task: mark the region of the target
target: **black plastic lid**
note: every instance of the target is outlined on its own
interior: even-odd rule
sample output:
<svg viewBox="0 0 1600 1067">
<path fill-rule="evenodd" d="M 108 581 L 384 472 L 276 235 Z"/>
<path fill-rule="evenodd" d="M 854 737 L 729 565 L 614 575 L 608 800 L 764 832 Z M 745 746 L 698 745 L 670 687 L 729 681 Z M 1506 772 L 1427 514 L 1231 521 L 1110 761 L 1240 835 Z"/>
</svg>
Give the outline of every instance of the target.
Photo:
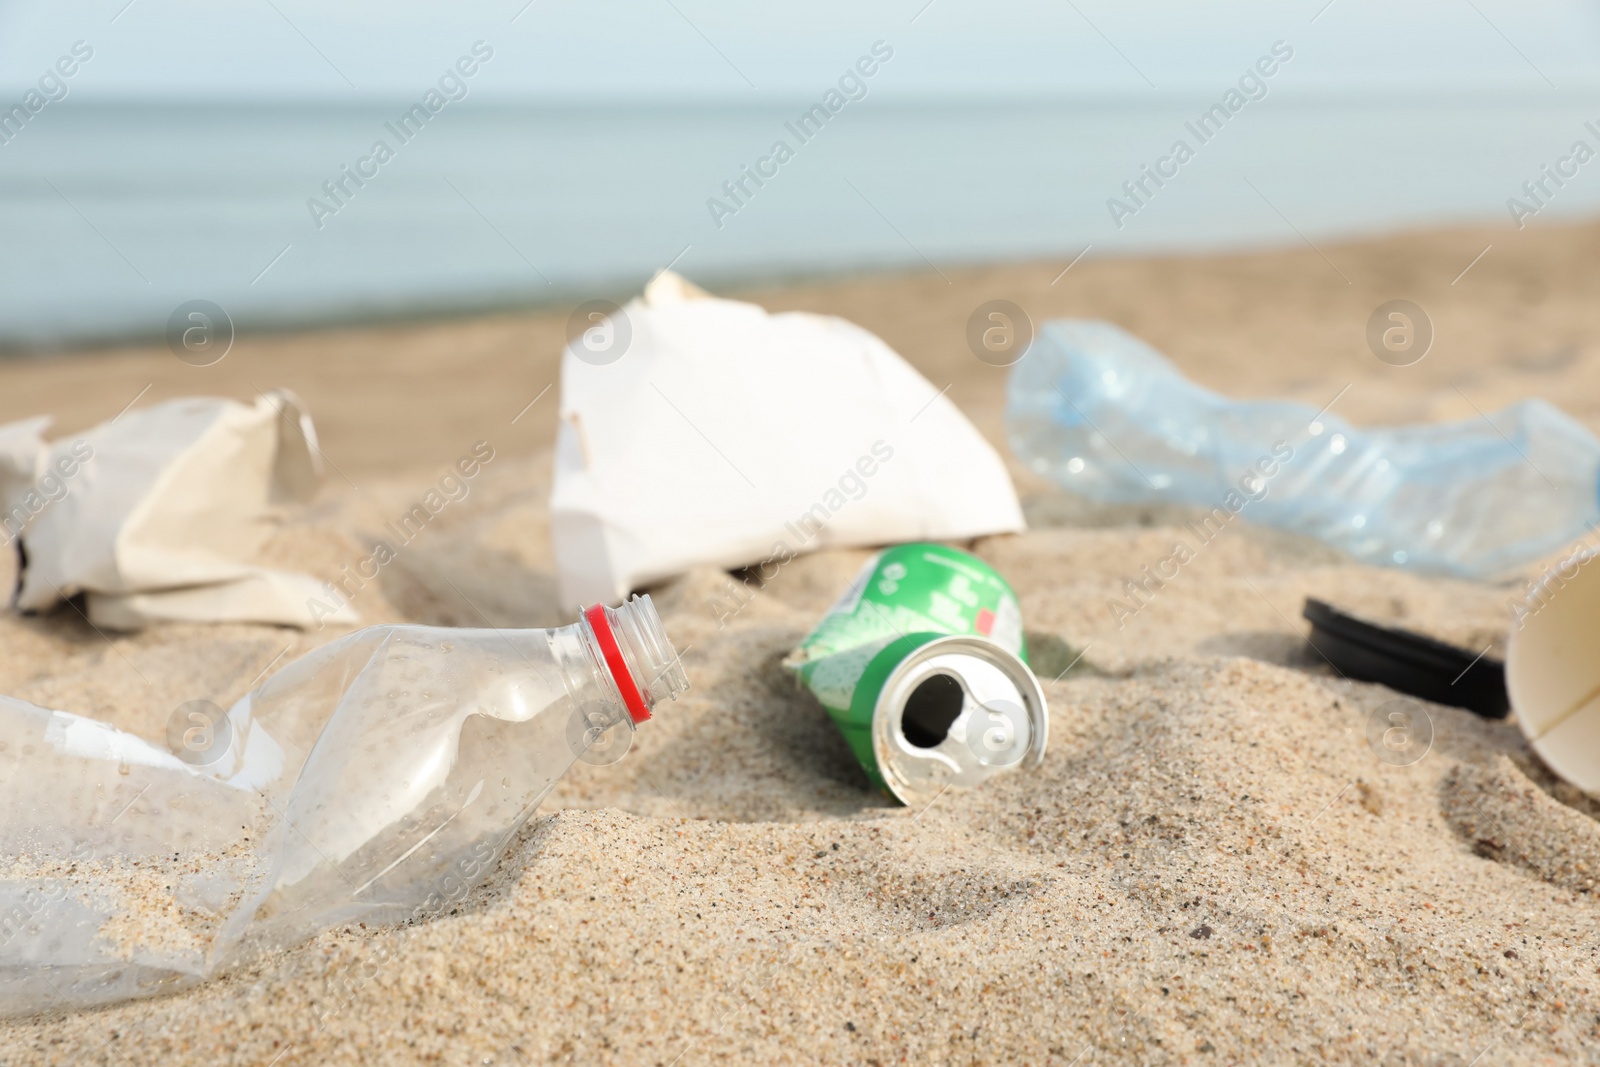
<svg viewBox="0 0 1600 1067">
<path fill-rule="evenodd" d="M 1349 678 L 1381 683 L 1397 691 L 1437 703 L 1465 708 L 1487 718 L 1504 718 L 1510 710 L 1502 661 L 1406 630 L 1376 625 L 1356 618 L 1324 602 L 1307 597 L 1302 615 L 1313 624 L 1310 639 L 1312 647 Z"/>
</svg>

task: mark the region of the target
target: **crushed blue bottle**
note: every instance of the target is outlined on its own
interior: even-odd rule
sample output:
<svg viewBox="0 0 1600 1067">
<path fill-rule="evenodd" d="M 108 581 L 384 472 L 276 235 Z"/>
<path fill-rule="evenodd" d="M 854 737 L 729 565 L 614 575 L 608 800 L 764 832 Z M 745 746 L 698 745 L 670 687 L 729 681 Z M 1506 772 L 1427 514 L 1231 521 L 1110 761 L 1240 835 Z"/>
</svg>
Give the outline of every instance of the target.
<svg viewBox="0 0 1600 1067">
<path fill-rule="evenodd" d="M 1581 424 L 1544 400 L 1527 399 L 1489 415 L 1456 422 L 1390 427 L 1356 427 L 1328 410 L 1297 402 L 1229 399 L 1187 380 L 1172 363 L 1147 344 L 1108 322 L 1058 320 L 1047 323 L 1009 378 L 1006 423 L 1011 448 L 1030 469 L 1075 493 L 1104 502 L 1166 502 L 1242 514 L 1252 521 L 1318 538 L 1365 562 L 1485 580 L 1499 578 L 1570 544 L 1600 523 L 1600 440 Z"/>
</svg>

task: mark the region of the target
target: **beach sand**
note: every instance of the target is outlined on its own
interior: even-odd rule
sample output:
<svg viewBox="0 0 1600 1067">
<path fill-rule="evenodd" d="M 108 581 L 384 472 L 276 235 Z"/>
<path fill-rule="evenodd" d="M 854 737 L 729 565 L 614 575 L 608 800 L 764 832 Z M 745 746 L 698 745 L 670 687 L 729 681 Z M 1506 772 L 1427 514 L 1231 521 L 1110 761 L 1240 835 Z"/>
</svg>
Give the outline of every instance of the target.
<svg viewBox="0 0 1600 1067">
<path fill-rule="evenodd" d="M 1044 767 L 908 811 L 872 792 L 824 713 L 778 666 L 868 553 L 829 551 L 792 562 L 722 628 L 710 603 L 736 579 L 707 568 L 653 590 L 693 688 L 640 730 L 620 763 L 574 769 L 478 892 L 447 916 L 408 929 L 342 929 L 189 992 L 109 1008 L 0 1022 L 0 1064 L 694 1063 L 1556 1063 L 1600 1060 L 1599 828 L 1592 803 L 1542 770 L 1513 725 L 1430 704 L 1432 749 L 1409 767 L 1381 761 L 1367 731 L 1390 690 L 1342 679 L 1304 643 L 1305 595 L 1497 654 L 1518 588 L 1432 579 L 1356 565 L 1309 541 L 1233 523 L 1121 627 L 1108 601 L 1189 534 L 1181 509 L 1096 506 L 1055 491 L 1012 462 L 1032 530 L 972 545 L 1015 584 L 1053 718 Z M 964 343 L 966 316 L 985 299 L 1011 299 L 1038 320 L 1066 315 L 1114 320 L 1166 352 L 1199 382 L 1238 396 L 1289 396 L 1364 422 L 1474 417 L 1530 394 L 1548 397 L 1600 432 L 1600 225 L 1504 232 L 1453 231 L 1227 256 L 1031 264 L 818 282 L 738 294 L 773 308 L 835 312 L 874 330 L 952 396 L 1003 452 L 1003 371 L 977 361 Z M 331 578 L 480 439 L 496 450 L 466 500 L 449 508 L 354 600 L 366 620 L 507 626 L 559 625 L 546 512 L 563 312 L 240 339 L 219 365 L 195 369 L 154 348 L 0 364 L 0 420 L 53 411 L 66 432 L 168 396 L 292 387 L 309 402 L 334 468 L 319 499 L 273 537 L 265 560 Z M 236 625 L 100 635 L 68 608 L 42 618 L 0 617 L 0 692 L 105 719 L 159 740 L 171 709 L 198 696 L 229 704 L 266 669 L 333 636 Z M 1397 296 L 1421 303 L 1438 331 L 1428 358 L 1407 369 L 1379 363 L 1363 341 L 1368 315 Z"/>
</svg>

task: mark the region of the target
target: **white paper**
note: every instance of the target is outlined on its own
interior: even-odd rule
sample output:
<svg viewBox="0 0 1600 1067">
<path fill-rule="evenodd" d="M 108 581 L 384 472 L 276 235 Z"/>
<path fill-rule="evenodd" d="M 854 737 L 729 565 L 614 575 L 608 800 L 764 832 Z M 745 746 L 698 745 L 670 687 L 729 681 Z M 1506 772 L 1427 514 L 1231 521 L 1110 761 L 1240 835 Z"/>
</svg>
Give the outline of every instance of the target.
<svg viewBox="0 0 1600 1067">
<path fill-rule="evenodd" d="M 321 594 L 322 584 L 309 576 L 266 569 L 249 562 L 273 531 L 286 506 L 310 500 L 321 477 L 312 424 L 301 402 L 290 392 L 276 389 L 250 405 L 219 398 L 185 398 L 126 412 L 108 423 L 49 445 L 37 468 L 43 472 L 27 500 L 39 506 L 22 535 L 26 561 L 16 601 L 19 610 L 42 610 L 84 592 L 91 623 L 119 629 L 136 629 L 154 621 L 250 621 L 309 627 L 318 623 L 306 601 Z M 330 620 L 344 625 L 358 620 L 347 606 Z"/>
<path fill-rule="evenodd" d="M 5 534 L 0 539 L 9 543 L 24 529 L 33 516 L 34 508 L 42 507 L 42 495 L 31 502 L 25 499 L 43 473 L 42 467 L 47 451 L 42 435 L 54 420 L 47 415 L 0 425 L 0 508 L 4 512 L 0 519 Z"/>
<path fill-rule="evenodd" d="M 756 305 L 711 297 L 671 273 L 662 273 L 622 312 L 632 339 L 620 358 L 602 365 L 579 358 L 570 343 L 562 358 L 561 404 L 550 518 L 561 594 L 568 607 L 618 601 L 631 591 L 701 564 L 735 568 L 825 547 L 878 545 L 909 540 L 953 540 L 1024 529 L 1024 519 L 1001 457 L 947 397 L 872 333 L 839 318 L 798 312 L 770 314 Z"/>
</svg>

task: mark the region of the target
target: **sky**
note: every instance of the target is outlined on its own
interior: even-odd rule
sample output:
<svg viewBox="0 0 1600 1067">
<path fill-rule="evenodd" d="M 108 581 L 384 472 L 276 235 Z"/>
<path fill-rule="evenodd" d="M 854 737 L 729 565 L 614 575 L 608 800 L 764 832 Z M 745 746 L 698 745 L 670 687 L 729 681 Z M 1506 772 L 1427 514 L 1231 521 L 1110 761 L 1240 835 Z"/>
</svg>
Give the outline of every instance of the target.
<svg viewBox="0 0 1600 1067">
<path fill-rule="evenodd" d="M 78 40 L 95 50 L 69 87 L 82 100 L 156 99 L 201 102 L 284 99 L 353 101 L 415 96 L 477 40 L 495 49 L 497 60 L 472 87 L 482 98 L 523 102 L 608 101 L 649 104 L 673 100 L 732 102 L 815 96 L 878 40 L 895 49 L 894 75 L 873 88 L 883 98 L 910 100 L 1045 96 L 1144 98 L 1220 91 L 1280 39 L 1296 49 L 1295 93 L 1600 94 L 1600 3 L 1565 0 L 1242 0 L 1204 5 L 1176 0 L 870 0 L 532 0 L 383 0 L 0 0 L 0 91 L 15 98 Z"/>
</svg>

